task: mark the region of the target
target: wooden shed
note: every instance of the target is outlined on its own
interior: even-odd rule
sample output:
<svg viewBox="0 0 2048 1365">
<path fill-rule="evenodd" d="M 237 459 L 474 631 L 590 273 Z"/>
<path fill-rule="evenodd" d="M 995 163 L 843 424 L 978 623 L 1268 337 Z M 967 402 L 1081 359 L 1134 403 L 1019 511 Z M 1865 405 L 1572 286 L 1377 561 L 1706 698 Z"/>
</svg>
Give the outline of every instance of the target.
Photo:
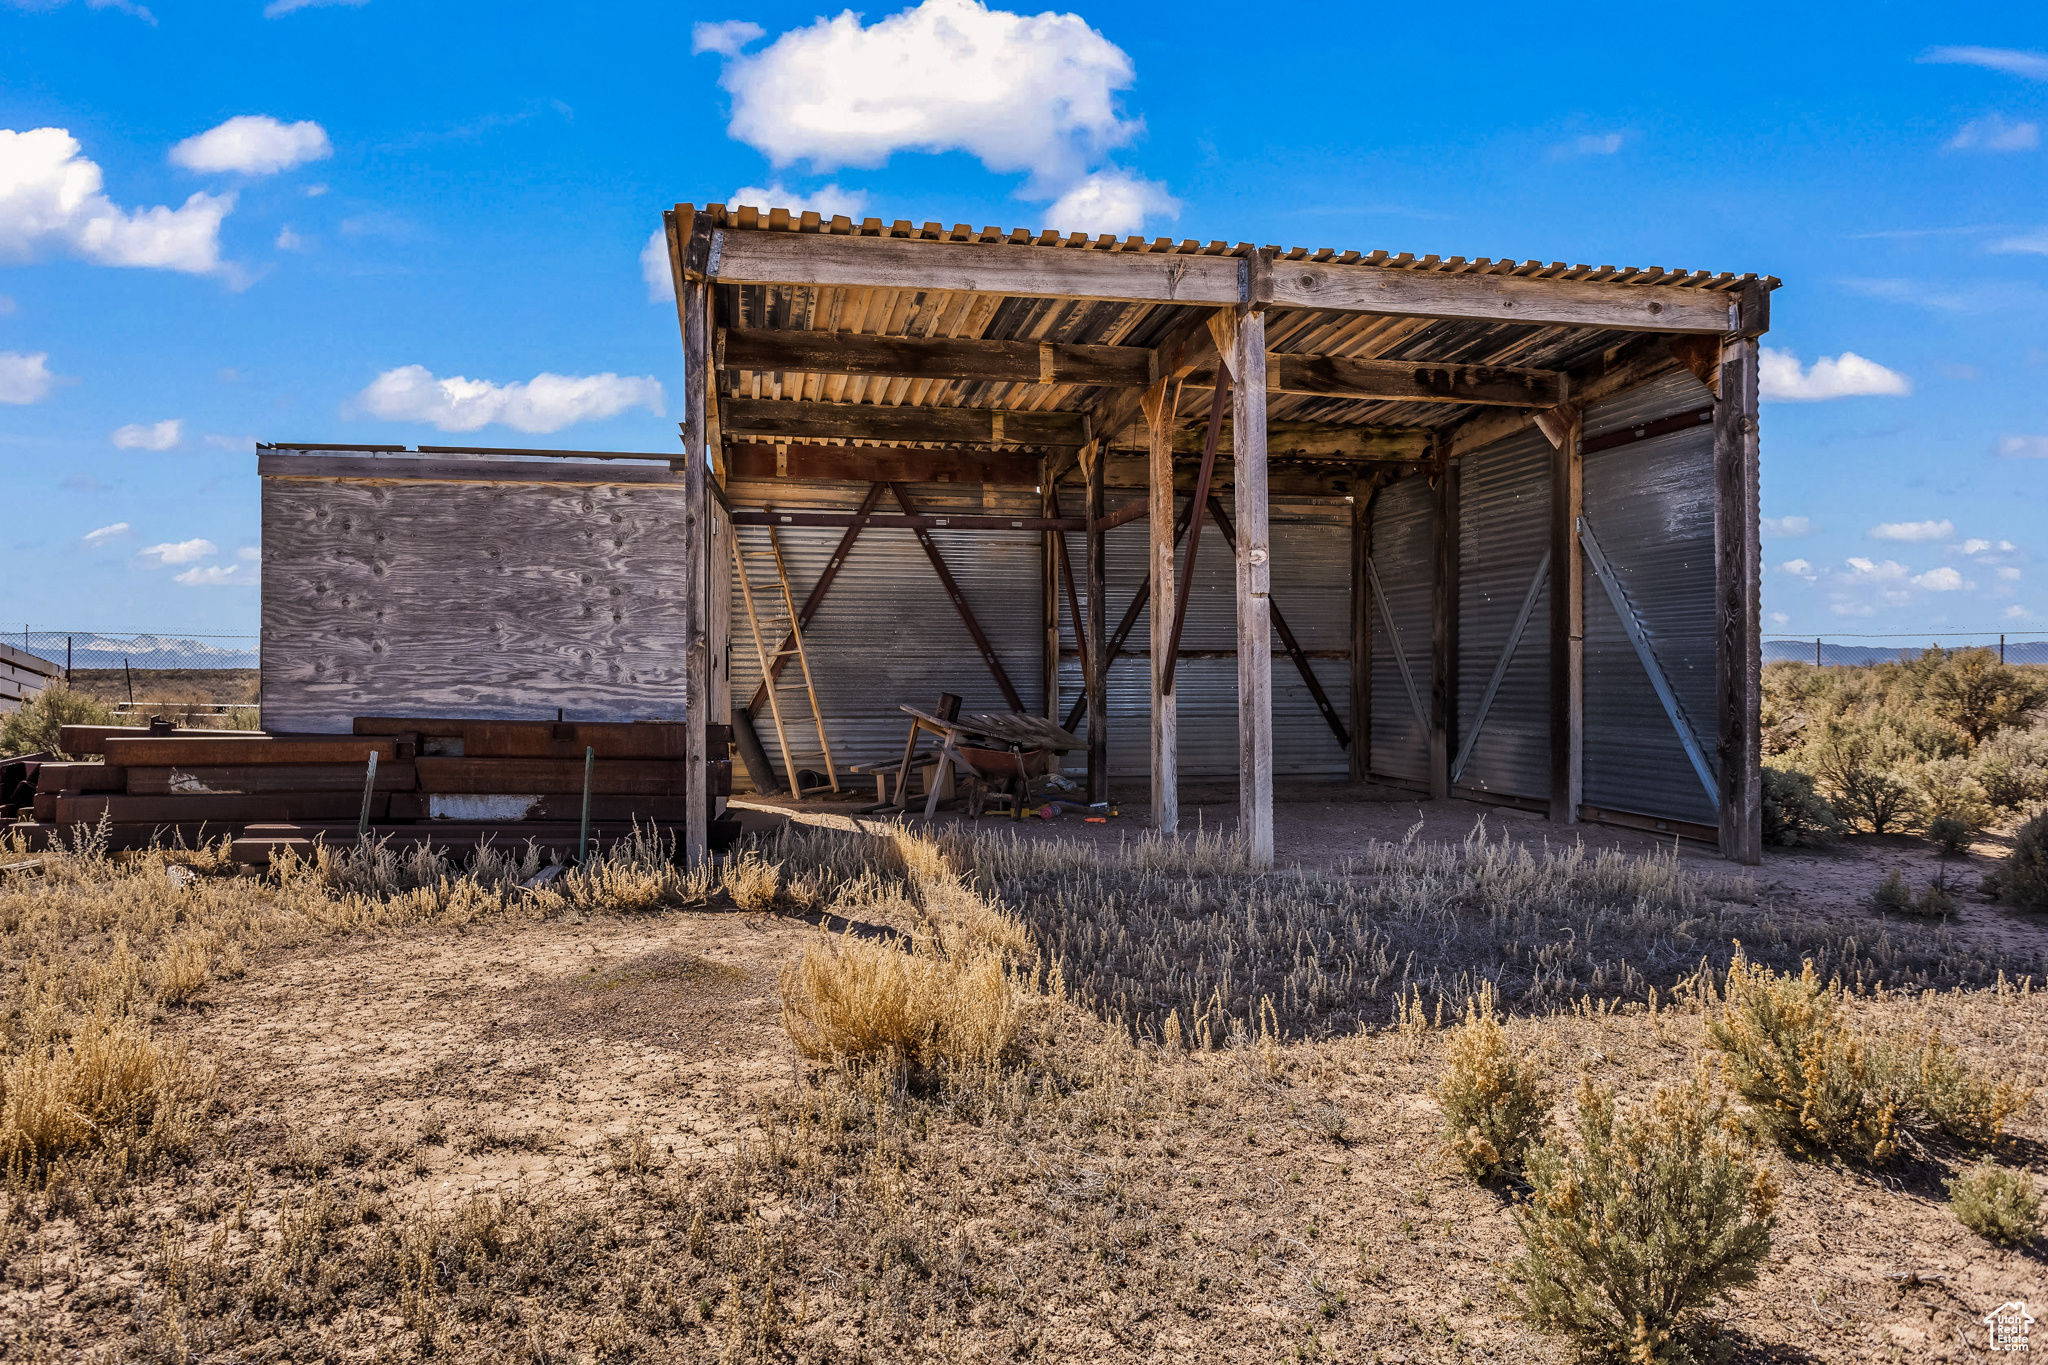
<svg viewBox="0 0 2048 1365">
<path fill-rule="evenodd" d="M 1041 712 L 1083 728 L 1090 798 L 1104 799 L 1112 775 L 1149 775 L 1155 822 L 1175 829 L 1180 777 L 1235 775 L 1253 854 L 1271 860 L 1274 773 L 1341 776 L 1706 839 L 1741 863 L 1760 860 L 1758 350 L 1776 280 L 1754 275 L 1066 235 L 682 204 L 665 216 L 684 347 L 683 652 L 693 719 L 760 702 L 759 665 L 732 649 L 732 542 L 776 527 L 801 598 L 822 713 L 841 762 L 881 757 L 902 729 L 894 707 L 948 687 L 987 709 Z"/>
</svg>

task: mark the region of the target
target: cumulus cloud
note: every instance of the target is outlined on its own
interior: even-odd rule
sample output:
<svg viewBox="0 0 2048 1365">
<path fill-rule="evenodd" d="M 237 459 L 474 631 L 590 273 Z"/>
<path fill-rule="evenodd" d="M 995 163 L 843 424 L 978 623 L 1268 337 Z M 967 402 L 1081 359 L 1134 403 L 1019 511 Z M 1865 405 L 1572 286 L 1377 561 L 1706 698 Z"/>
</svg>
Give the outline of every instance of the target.
<svg viewBox="0 0 2048 1365">
<path fill-rule="evenodd" d="M 1913 584 L 1924 589 L 1941 592 L 1959 590 L 1967 586 L 1957 570 L 1945 566 L 1930 570 L 1911 579 Z"/>
<path fill-rule="evenodd" d="M 47 353 L 24 354 L 12 351 L 0 352 L 0 403 L 19 405 L 35 403 L 47 397 L 57 384 L 57 377 L 47 368 Z"/>
<path fill-rule="evenodd" d="M 174 581 L 184 586 L 259 586 L 261 574 L 247 562 L 229 565 L 210 565 L 196 566 L 175 575 Z"/>
<path fill-rule="evenodd" d="M 159 565 L 187 564 L 211 557 L 218 553 L 218 548 L 212 541 L 202 538 L 195 538 L 180 542 L 160 544 L 146 548 L 140 552 L 141 556 Z"/>
<path fill-rule="evenodd" d="M 161 451 L 175 448 L 180 442 L 182 435 L 182 419 L 167 419 L 151 424 L 130 424 L 122 426 L 110 434 L 111 443 L 119 448 Z"/>
<path fill-rule="evenodd" d="M 1979 150 L 2004 152 L 2030 150 L 2039 146 L 2039 125 L 2032 122 L 2014 122 L 1996 113 L 1966 122 L 1947 145 L 1954 150 Z"/>
<path fill-rule="evenodd" d="M 231 172 L 254 176 L 274 174 L 305 163 L 330 157 L 333 149 L 326 131 L 317 123 L 308 121 L 286 124 L 268 115 L 239 115 L 207 131 L 177 143 L 170 152 L 170 161 L 189 170 L 214 173 Z"/>
<path fill-rule="evenodd" d="M 1772 537 L 1800 536 L 1810 533 L 1813 528 L 1811 518 L 1801 515 L 1791 515 L 1779 518 L 1767 517 L 1761 519 L 1762 534 Z"/>
<path fill-rule="evenodd" d="M 1126 235 L 1140 232 L 1147 214 L 1177 216 L 1181 203 L 1166 192 L 1164 183 L 1151 181 L 1112 165 L 1087 176 L 1059 197 L 1048 211 L 1049 225 L 1065 233 L 1074 231 Z"/>
<path fill-rule="evenodd" d="M 692 30 L 692 54 L 700 54 L 708 52 L 730 57 L 738 57 L 745 46 L 765 36 L 765 29 L 751 21 L 734 20 L 730 21 L 697 23 Z"/>
<path fill-rule="evenodd" d="M 745 21 L 698 26 L 693 47 L 723 57 L 721 83 L 733 98 L 729 135 L 759 150 L 777 167 L 808 160 L 819 171 L 844 166 L 879 167 L 897 152 L 968 153 L 996 174 L 1026 173 L 1026 197 L 1053 200 L 1060 225 L 1125 230 L 1146 212 L 1171 213 L 1178 207 L 1161 187 L 1103 162 L 1110 151 L 1129 143 L 1143 131 L 1142 119 L 1123 117 L 1117 96 L 1136 80 L 1130 57 L 1076 14 L 1043 13 L 1030 16 L 990 8 L 976 0 L 927 0 L 866 26 L 852 10 L 785 33 L 756 53 L 743 50 L 765 33 Z"/>
<path fill-rule="evenodd" d="M 1924 63 L 1972 65 L 2039 81 L 2048 81 L 2048 55 L 2030 51 L 1976 46 L 1940 46 L 1931 49 L 1918 59 Z"/>
<path fill-rule="evenodd" d="M 1797 558 L 1783 562 L 1778 566 L 1781 572 L 1812 582 L 1816 580 L 1817 575 L 1813 565 L 1803 558 Z"/>
<path fill-rule="evenodd" d="M 635 407 L 644 407 L 660 416 L 665 411 L 662 385 L 652 376 L 633 377 L 607 373 L 589 376 L 567 376 L 544 372 L 530 381 L 502 384 L 463 377 L 438 378 L 421 365 L 408 365 L 380 373 L 357 397 L 356 403 L 365 413 L 388 420 L 425 422 L 445 431 L 472 431 L 497 422 L 530 433 L 550 433 L 581 421 L 608 418 Z"/>
<path fill-rule="evenodd" d="M 1999 440 L 1999 453 L 2006 458 L 2048 458 L 2048 436 L 2034 435 L 2008 435 Z"/>
<path fill-rule="evenodd" d="M 1871 538 L 1903 542 L 1923 542 L 1950 539 L 1954 534 L 1954 526 L 1950 519 L 1910 522 L 1882 523 L 1871 527 L 1867 533 Z M 1851 559 L 1852 564 L 1860 562 Z"/>
<path fill-rule="evenodd" d="M 2030 617 L 2032 613 L 2028 608 L 2018 605 L 2014 605 L 2006 608 L 2003 614 L 2009 619 L 2022 619 Z"/>
<path fill-rule="evenodd" d="M 1900 396 L 1911 393 L 1911 383 L 1905 376 L 1847 350 L 1838 357 L 1819 357 L 1810 368 L 1803 368 L 1795 354 L 1765 346 L 1760 352 L 1759 373 L 1761 398 L 1785 401 L 1817 401 L 1853 396 L 1889 395 Z"/>
<path fill-rule="evenodd" d="M 278 250 L 298 251 L 303 245 L 303 240 L 288 224 L 281 227 L 273 243 Z"/>
<path fill-rule="evenodd" d="M 1862 557 L 1851 557 L 1846 561 L 1854 572 L 1852 577 L 1862 581 L 1875 582 L 1893 582 L 1907 578 L 1910 571 L 1905 565 L 1889 560 L 1878 562 Z"/>
<path fill-rule="evenodd" d="M 650 302 L 672 302 L 674 298 L 674 285 L 668 251 L 665 229 L 657 228 L 647 240 L 639 254 L 639 264 Z"/>
<path fill-rule="evenodd" d="M 194 193 L 177 210 L 162 206 L 126 212 L 104 194 L 102 168 L 81 154 L 81 144 L 64 129 L 48 127 L 24 132 L 0 128 L 0 258 L 30 261 L 47 251 L 62 251 L 102 265 L 170 269 L 201 275 L 219 271 L 219 226 L 234 206 L 235 196 Z"/>
<path fill-rule="evenodd" d="M 117 522 L 86 533 L 82 538 L 84 544 L 95 548 L 113 541 L 127 537 L 131 532 L 130 524 L 126 522 Z"/>
<path fill-rule="evenodd" d="M 1996 569 L 1997 577 L 2003 581 L 2017 581 L 2023 577 L 2023 571 L 2016 567 L 2006 566 Z"/>
<path fill-rule="evenodd" d="M 778 180 L 766 187 L 747 185 L 734 191 L 729 203 L 760 208 L 780 207 L 798 213 L 813 211 L 828 219 L 838 216 L 858 217 L 865 213 L 870 198 L 866 191 L 844 189 L 835 182 L 811 192 L 791 191 Z"/>
<path fill-rule="evenodd" d="M 332 6 L 361 7 L 369 0 L 272 0 L 263 10 L 264 17 L 274 19 L 303 9 Z"/>
</svg>

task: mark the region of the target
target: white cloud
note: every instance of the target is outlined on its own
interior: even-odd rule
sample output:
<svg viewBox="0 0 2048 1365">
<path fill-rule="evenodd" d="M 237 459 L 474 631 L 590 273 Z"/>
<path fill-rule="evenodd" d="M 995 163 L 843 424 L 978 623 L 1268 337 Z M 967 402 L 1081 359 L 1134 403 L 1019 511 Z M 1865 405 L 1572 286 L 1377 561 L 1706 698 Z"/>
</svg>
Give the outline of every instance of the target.
<svg viewBox="0 0 2048 1365">
<path fill-rule="evenodd" d="M 1943 519 L 1914 522 L 1884 523 L 1871 527 L 1867 533 L 1871 538 L 1904 542 L 1923 542 L 1949 539 L 1955 534 L 1952 521 Z M 1851 564 L 1860 562 L 1852 559 Z"/>
<path fill-rule="evenodd" d="M 182 585 L 193 586 L 259 586 L 261 576 L 247 563 L 223 566 L 219 565 L 196 566 L 174 576 L 174 581 Z"/>
<path fill-rule="evenodd" d="M 2048 229 L 2001 239 L 1991 244 L 1988 249 L 1994 253 L 2009 254 L 2027 254 L 2048 255 Z"/>
<path fill-rule="evenodd" d="M 366 4 L 369 0 L 272 0 L 263 10 L 264 17 L 274 19 L 303 9 L 320 7 L 337 6 L 359 7 Z"/>
<path fill-rule="evenodd" d="M 1996 572 L 1999 579 L 2005 581 L 2016 581 L 2022 578 L 2022 570 L 2016 567 L 2007 566 L 1998 568 Z"/>
<path fill-rule="evenodd" d="M 1995 70 L 2033 80 L 2048 81 L 2048 55 L 2028 51 L 1976 46 L 1941 46 L 1930 49 L 1918 59 L 1923 63 L 1964 64 Z"/>
<path fill-rule="evenodd" d="M 83 543 L 89 546 L 97 547 L 115 540 L 124 538 L 131 533 L 131 525 L 126 522 L 119 522 L 101 527 L 89 532 L 82 537 Z"/>
<path fill-rule="evenodd" d="M 261 562 L 261 552 L 260 547 L 246 546 L 238 549 L 237 554 L 238 559 L 249 562 Z"/>
<path fill-rule="evenodd" d="M 1127 235 L 1141 231 L 1147 214 L 1177 216 L 1181 203 L 1166 192 L 1163 182 L 1151 181 L 1112 165 L 1086 176 L 1060 196 L 1048 210 L 1048 225 L 1062 232 Z"/>
<path fill-rule="evenodd" d="M 1917 586 L 1932 591 L 1953 591 L 1962 589 L 1966 584 L 1960 575 L 1954 568 L 1943 566 L 1914 577 L 1911 581 Z"/>
<path fill-rule="evenodd" d="M 758 24 L 743 20 L 698 23 L 692 30 L 692 54 L 700 54 L 708 52 L 730 57 L 738 57 L 744 47 L 764 36 L 766 31 Z"/>
<path fill-rule="evenodd" d="M 865 213 L 870 198 L 866 191 L 844 189 L 835 182 L 813 192 L 791 191 L 778 180 L 766 187 L 747 185 L 735 190 L 729 202 L 735 206 L 751 206 L 759 208 L 785 208 L 795 213 L 813 211 L 828 219 L 842 215 L 855 219 Z"/>
<path fill-rule="evenodd" d="M 167 419 L 150 425 L 136 424 L 124 425 L 110 434 L 111 443 L 119 448 L 161 451 L 175 448 L 182 438 L 182 419 Z"/>
<path fill-rule="evenodd" d="M 1804 579 L 1809 582 L 1815 581 L 1817 576 L 1812 563 L 1802 558 L 1795 558 L 1778 565 L 1780 571 Z"/>
<path fill-rule="evenodd" d="M 2039 145 L 2039 125 L 2032 122 L 2013 122 L 1996 113 L 1967 122 L 1947 145 L 1952 149 L 1963 150 L 2012 151 L 2032 150 Z"/>
<path fill-rule="evenodd" d="M 178 210 L 163 206 L 126 212 L 102 193 L 103 175 L 99 165 L 80 155 L 81 145 L 63 128 L 43 128 L 24 132 L 0 128 L 0 256 L 28 261 L 49 249 L 62 250 L 102 265 L 169 269 L 204 275 L 219 271 L 219 226 L 234 206 L 235 196 L 194 193 Z"/>
<path fill-rule="evenodd" d="M 1822 356 L 1804 371 L 1795 354 L 1765 346 L 1760 352 L 1759 373 L 1761 397 L 1772 400 L 1813 401 L 1855 396 L 1884 395 L 1902 396 L 1911 393 L 1911 383 L 1905 376 L 1847 350 L 1839 358 Z"/>
<path fill-rule="evenodd" d="M 844 166 L 879 167 L 897 152 L 965 152 L 998 174 L 1027 172 L 1026 198 L 1055 199 L 1080 190 L 1085 198 L 1071 207 L 1103 221 L 1129 221 L 1134 195 L 1140 213 L 1167 201 L 1163 191 L 1101 162 L 1110 150 L 1130 143 L 1143 129 L 1142 120 L 1122 117 L 1116 96 L 1136 80 L 1131 58 L 1075 13 L 1028 16 L 988 7 L 976 0 L 927 0 L 866 27 L 852 10 L 785 33 L 756 54 L 741 50 L 762 33 L 745 23 L 699 26 L 696 50 L 718 53 L 725 61 L 720 83 L 734 97 L 728 134 L 764 153 L 777 168 L 804 160 L 821 170 Z M 1091 173 L 1108 178 L 1088 189 Z"/>
<path fill-rule="evenodd" d="M 2034 435 L 2008 435 L 1999 440 L 1999 453 L 2008 458 L 2048 458 L 2048 436 Z"/>
<path fill-rule="evenodd" d="M 1813 528 L 1811 518 L 1801 515 L 1793 515 L 1780 518 L 1764 517 L 1761 522 L 1762 534 L 1769 537 L 1798 536 L 1808 534 Z"/>
<path fill-rule="evenodd" d="M 253 176 L 269 175 L 333 155 L 329 136 L 317 122 L 303 121 L 287 125 L 269 115 L 239 115 L 207 131 L 177 143 L 170 152 L 170 161 L 184 168 L 202 172 L 233 172 Z"/>
<path fill-rule="evenodd" d="M 662 385 L 653 376 L 633 377 L 608 373 L 590 376 L 567 376 L 544 372 L 530 381 L 501 384 L 458 376 L 441 379 L 417 364 L 381 372 L 357 397 L 356 402 L 368 414 L 389 420 L 427 422 L 444 431 L 472 431 L 496 422 L 527 432 L 550 433 L 580 421 L 608 418 L 634 407 L 645 407 L 659 416 L 665 411 Z"/>
<path fill-rule="evenodd" d="M 216 433 L 209 433 L 203 436 L 203 443 L 210 447 L 233 453 L 253 453 L 257 439 L 253 436 L 233 436 Z"/>
<path fill-rule="evenodd" d="M 1625 141 L 1625 134 L 1618 132 L 1583 135 L 1569 142 L 1556 145 L 1550 150 L 1553 157 L 1566 158 L 1614 155 L 1620 151 Z"/>
<path fill-rule="evenodd" d="M 650 236 L 639 254 L 639 262 L 650 302 L 672 302 L 674 298 L 674 287 L 665 229 L 657 228 Z"/>
<path fill-rule="evenodd" d="M 58 378 L 47 369 L 47 353 L 24 354 L 12 351 L 0 352 L 0 403 L 19 405 L 35 403 L 47 397 L 56 385 Z"/>
<path fill-rule="evenodd" d="M 303 240 L 288 224 L 280 228 L 274 243 L 275 247 L 280 250 L 297 251 L 303 246 Z"/>
<path fill-rule="evenodd" d="M 1847 562 L 1855 572 L 1852 577 L 1861 581 L 1878 582 L 1892 582 L 1906 578 L 1910 572 L 1906 566 L 1891 560 L 1876 562 L 1864 557 L 1850 557 Z"/>
<path fill-rule="evenodd" d="M 149 547 L 140 552 L 142 556 L 153 558 L 158 565 L 186 564 L 214 556 L 219 548 L 212 542 L 203 538 L 195 538 L 181 542 L 161 544 Z"/>
<path fill-rule="evenodd" d="M 1770 613 L 1770 619 L 1776 624 L 1783 626 L 1789 623 L 1790 618 L 1788 614 L 1781 612 Z"/>
<path fill-rule="evenodd" d="M 2010 619 L 2022 619 L 2032 616 L 2030 610 L 2022 606 L 2014 605 L 2006 608 L 2003 614 Z"/>
<path fill-rule="evenodd" d="M 88 7 L 94 10 L 109 9 L 138 18 L 153 26 L 157 24 L 156 18 L 148 8 L 129 0 L 87 0 Z M 16 8 L 31 11 L 62 9 L 67 0 L 7 0 Z"/>
</svg>

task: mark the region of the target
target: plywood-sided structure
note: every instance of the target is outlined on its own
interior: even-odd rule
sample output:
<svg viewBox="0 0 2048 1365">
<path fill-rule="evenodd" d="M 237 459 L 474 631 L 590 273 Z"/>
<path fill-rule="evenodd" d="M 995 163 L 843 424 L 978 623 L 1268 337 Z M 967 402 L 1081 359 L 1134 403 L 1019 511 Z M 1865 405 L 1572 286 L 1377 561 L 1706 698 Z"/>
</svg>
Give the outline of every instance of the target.
<svg viewBox="0 0 2048 1365">
<path fill-rule="evenodd" d="M 1112 774 L 1149 775 L 1157 823 L 1173 829 L 1182 777 L 1234 774 L 1253 851 L 1270 859 L 1274 773 L 1320 773 L 1691 835 L 1751 863 L 1760 855 L 1757 352 L 1775 280 L 1748 275 L 1062 236 L 682 205 L 666 217 L 684 348 L 686 482 L 691 690 L 709 686 L 726 634 L 729 541 L 778 528 L 810 620 L 811 661 L 841 759 L 882 758 L 901 702 L 986 685 L 970 707 L 1041 711 L 1085 728 L 1090 796 L 1104 799 Z M 745 707 L 760 689 L 734 649 L 732 700 Z"/>
</svg>

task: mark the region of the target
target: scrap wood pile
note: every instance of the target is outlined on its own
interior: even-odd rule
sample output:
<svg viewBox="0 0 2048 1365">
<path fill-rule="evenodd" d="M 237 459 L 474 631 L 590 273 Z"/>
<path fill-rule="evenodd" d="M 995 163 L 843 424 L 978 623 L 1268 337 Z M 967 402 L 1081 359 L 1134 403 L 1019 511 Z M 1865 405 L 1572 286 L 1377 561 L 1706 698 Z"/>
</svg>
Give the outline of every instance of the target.
<svg viewBox="0 0 2048 1365">
<path fill-rule="evenodd" d="M 101 756 L 104 762 L 14 760 L 14 785 L 1 794 L 22 818 L 14 825 L 35 849 L 105 823 L 111 849 L 141 848 L 158 839 L 193 844 L 233 832 L 235 860 L 260 863 L 281 849 L 353 845 L 365 817 L 374 836 L 456 850 L 492 838 L 573 853 L 578 843 L 588 767 L 591 838 L 599 844 L 630 835 L 634 824 L 681 828 L 687 818 L 685 725 L 671 722 L 563 723 L 466 719 L 360 717 L 352 735 L 306 735 L 86 726 L 63 727 L 60 743 L 67 754 Z M 706 764 L 710 796 L 730 794 L 730 764 L 721 760 Z M 726 728 L 711 725 L 706 749 L 714 755 L 726 752 Z"/>
</svg>

